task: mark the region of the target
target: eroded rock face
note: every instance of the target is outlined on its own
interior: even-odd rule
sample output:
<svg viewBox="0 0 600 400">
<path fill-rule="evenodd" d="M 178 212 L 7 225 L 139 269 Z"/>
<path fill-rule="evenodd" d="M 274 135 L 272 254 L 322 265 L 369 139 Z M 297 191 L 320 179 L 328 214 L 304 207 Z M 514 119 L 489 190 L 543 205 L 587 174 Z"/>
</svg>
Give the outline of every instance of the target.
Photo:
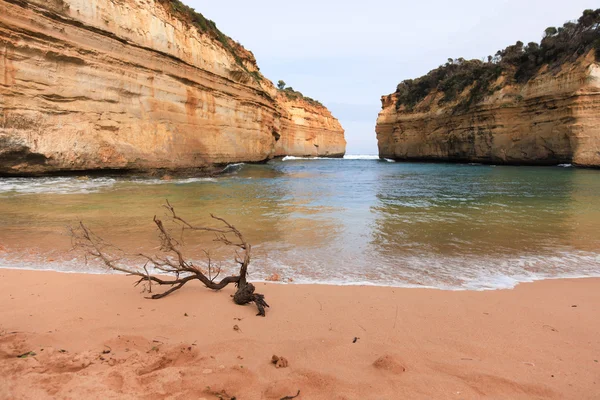
<svg viewBox="0 0 600 400">
<path fill-rule="evenodd" d="M 466 111 L 454 112 L 455 103 L 438 106 L 439 93 L 432 93 L 409 112 L 403 107 L 396 109 L 396 100 L 393 94 L 382 98 L 382 110 L 379 115 L 376 128 L 380 156 L 400 160 L 419 160 L 473 162 L 507 164 L 553 165 L 563 163 L 571 163 L 582 166 L 600 167 L 600 67 L 594 60 L 594 54 L 589 54 L 575 63 L 566 65 L 559 71 L 543 70 L 525 85 L 504 84 L 502 76 L 496 84 L 503 86 L 500 90 Z"/>
<path fill-rule="evenodd" d="M 282 128 L 285 133 L 277 142 L 275 150 L 275 156 L 283 156 L 287 155 L 317 157 L 341 157 L 345 154 L 346 144 L 344 136 L 344 131 L 338 120 L 334 118 L 327 109 L 310 103 L 301 99 L 292 101 L 282 94 L 278 94 L 278 101 L 286 111 L 286 117 L 282 119 Z"/>
<path fill-rule="evenodd" d="M 309 111 L 314 117 L 309 125 L 294 122 L 295 107 L 280 101 L 272 83 L 260 75 L 252 54 L 239 46 L 235 55 L 220 42 L 174 15 L 160 2 L 152 0 L 29 0 L 0 0 L 0 173 L 22 175 L 68 171 L 107 169 L 144 170 L 161 168 L 172 169 L 192 169 L 233 162 L 257 162 L 271 158 L 283 148 L 294 152 L 295 146 L 279 146 L 278 141 L 295 142 L 298 135 L 319 137 L 321 129 L 329 133 L 334 125 L 343 142 L 343 130 L 327 109 Z M 328 149 L 329 142 L 323 141 L 322 151 L 340 154 L 339 145 Z"/>
</svg>

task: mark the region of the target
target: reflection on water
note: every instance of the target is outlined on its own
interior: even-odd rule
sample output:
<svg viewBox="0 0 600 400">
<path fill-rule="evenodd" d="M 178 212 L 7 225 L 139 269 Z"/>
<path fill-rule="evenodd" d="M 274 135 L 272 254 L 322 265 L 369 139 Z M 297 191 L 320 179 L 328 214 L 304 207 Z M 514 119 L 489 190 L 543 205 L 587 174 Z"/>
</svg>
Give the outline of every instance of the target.
<svg viewBox="0 0 600 400">
<path fill-rule="evenodd" d="M 439 286 L 441 280 L 445 286 L 482 287 L 513 284 L 514 280 L 528 280 L 540 277 L 594 275 L 600 272 L 600 230 L 600 206 L 597 197 L 600 192 L 600 173 L 589 170 L 559 170 L 555 168 L 499 167 L 456 165 L 404 165 L 402 175 L 385 177 L 395 184 L 380 183 L 377 194 L 379 201 L 372 211 L 378 215 L 372 242 L 384 259 L 394 258 L 403 260 L 411 276 L 422 275 L 416 282 Z"/>
<path fill-rule="evenodd" d="M 378 228 L 375 235 L 377 241 L 392 254 L 399 248 L 408 253 L 432 252 L 446 256 L 468 256 L 473 253 L 498 256 L 522 252 L 550 251 L 559 243 L 567 243 L 573 232 L 577 227 L 569 223 L 573 218 L 578 206 L 571 201 L 573 174 L 556 173 L 549 168 L 532 169 L 526 173 L 516 168 L 480 168 L 474 173 L 468 169 L 445 171 L 444 165 L 425 174 L 403 175 L 396 184 L 380 188 L 377 195 L 380 202 L 373 209 L 378 215 Z"/>
<path fill-rule="evenodd" d="M 167 197 L 181 215 L 196 223 L 210 223 L 210 212 L 226 218 L 243 231 L 254 247 L 253 279 L 261 279 L 275 272 L 299 282 L 362 283 L 477 289 L 512 286 L 515 282 L 547 277 L 600 275 L 600 171 L 552 167 L 503 167 L 443 164 L 391 163 L 370 159 L 338 160 L 291 160 L 260 165 L 238 165 L 227 167 L 226 174 L 217 178 L 176 179 L 169 181 L 117 177 L 91 178 L 0 179 L 0 266 L 89 271 L 99 270 L 97 265 L 84 265 L 80 256 L 70 251 L 67 227 L 82 220 L 99 234 L 129 251 L 156 252 L 157 241 L 152 216 L 165 214 L 161 206 Z M 202 258 L 202 245 L 211 245 L 210 237 L 185 237 L 186 255 L 197 260 Z"/>
</svg>

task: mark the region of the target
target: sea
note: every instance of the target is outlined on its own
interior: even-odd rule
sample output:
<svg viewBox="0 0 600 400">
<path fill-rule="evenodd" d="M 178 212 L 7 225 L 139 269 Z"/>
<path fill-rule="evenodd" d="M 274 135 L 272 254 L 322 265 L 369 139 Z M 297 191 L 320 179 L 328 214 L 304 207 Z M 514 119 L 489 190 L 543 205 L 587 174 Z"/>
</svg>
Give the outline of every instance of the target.
<svg viewBox="0 0 600 400">
<path fill-rule="evenodd" d="M 180 225 L 172 221 L 163 205 L 168 201 L 182 218 L 197 226 L 219 226 L 210 214 L 224 218 L 240 230 L 253 249 L 249 280 L 276 279 L 283 283 L 306 284 L 367 285 L 434 288 L 445 290 L 487 290 L 511 288 L 519 283 L 544 279 L 600 277 L 600 171 L 566 165 L 543 167 L 397 162 L 366 155 L 332 159 L 286 157 L 263 164 L 236 164 L 227 166 L 220 175 L 208 178 L 157 178 L 126 176 L 0 178 L 0 267 L 87 273 L 111 273 L 98 260 L 73 246 L 70 230 L 83 223 L 99 237 L 119 248 L 118 262 L 132 268 L 144 267 L 134 254 L 159 254 L 161 250 L 154 216 L 164 221 L 180 245 L 184 256 L 198 266 L 207 264 L 207 255 L 226 274 L 235 270 L 235 250 L 220 246 L 211 235 L 182 230 Z"/>
</svg>

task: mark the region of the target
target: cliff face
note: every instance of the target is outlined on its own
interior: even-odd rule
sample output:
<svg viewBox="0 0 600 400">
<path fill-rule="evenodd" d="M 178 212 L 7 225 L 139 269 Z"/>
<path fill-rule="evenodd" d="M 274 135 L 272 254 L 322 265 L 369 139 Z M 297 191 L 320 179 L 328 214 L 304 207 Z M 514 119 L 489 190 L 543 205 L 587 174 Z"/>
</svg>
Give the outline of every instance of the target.
<svg viewBox="0 0 600 400">
<path fill-rule="evenodd" d="M 596 64 L 593 52 L 572 63 L 563 65 L 560 71 L 549 71 L 545 67 L 525 84 L 505 83 L 506 77 L 501 75 L 493 86 L 500 88 L 479 103 L 457 113 L 455 105 L 464 98 L 465 92 L 455 102 L 439 105 L 442 94 L 436 91 L 428 95 L 410 111 L 403 106 L 396 108 L 396 94 L 382 97 L 382 110 L 379 115 L 376 128 L 380 156 L 400 160 L 420 160 L 545 165 L 571 163 L 582 166 L 600 167 L 600 65 Z"/>
<path fill-rule="evenodd" d="M 294 152 L 295 147 L 280 146 L 277 141 L 296 142 L 298 136 L 319 136 L 321 128 L 328 133 L 334 125 L 343 141 L 343 130 L 326 109 L 312 110 L 311 124 L 295 123 L 296 108 L 279 100 L 274 85 L 259 73 L 253 55 L 232 41 L 203 32 L 171 10 L 169 1 L 141 0 L 0 0 L 0 174 L 29 174 L 81 170 L 110 169 L 142 170 L 160 168 L 176 169 L 201 168 L 223 163 L 266 160 L 281 152 L 280 147 Z M 323 150 L 340 155 L 344 150 L 338 146 L 328 149 L 326 140 Z"/>
<path fill-rule="evenodd" d="M 345 154 L 346 142 L 344 138 L 344 131 L 338 120 L 333 117 L 329 111 L 325 108 L 302 99 L 291 99 L 280 93 L 277 98 L 280 103 L 286 111 L 286 116 L 282 120 L 282 129 L 285 133 L 277 142 L 275 150 L 275 156 L 282 156 L 289 155 L 300 156 L 341 157 Z"/>
</svg>

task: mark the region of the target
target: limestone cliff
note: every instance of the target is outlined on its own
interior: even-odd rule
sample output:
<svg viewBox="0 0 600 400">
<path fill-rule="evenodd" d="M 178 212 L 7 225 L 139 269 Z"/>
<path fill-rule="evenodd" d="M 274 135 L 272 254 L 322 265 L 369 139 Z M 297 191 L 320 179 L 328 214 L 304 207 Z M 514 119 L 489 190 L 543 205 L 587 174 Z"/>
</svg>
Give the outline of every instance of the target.
<svg viewBox="0 0 600 400">
<path fill-rule="evenodd" d="M 558 73 L 544 71 L 524 85 L 502 85 L 502 76 L 497 82 L 502 88 L 465 112 L 456 112 L 453 104 L 438 105 L 440 92 L 431 93 L 412 111 L 396 108 L 396 95 L 383 96 L 382 101 L 383 108 L 379 115 L 376 128 L 380 157 L 402 160 L 419 160 L 473 162 L 504 164 L 554 165 L 562 163 L 600 167 L 600 68 L 591 55 L 574 64 L 566 66 Z"/>
<path fill-rule="evenodd" d="M 187 18 L 175 0 L 0 0 L 0 174 L 30 174 L 102 169 L 123 170 L 174 169 L 193 169 L 233 162 L 259 162 L 290 150 L 290 155 L 305 155 L 304 148 L 277 143 L 293 143 L 304 140 L 317 145 L 323 153 L 343 155 L 343 129 L 325 108 L 311 109 L 281 100 L 274 85 L 262 76 L 251 53 L 218 31 L 213 23 L 196 14 Z M 321 140 L 322 131 L 338 137 L 337 141 Z M 308 118 L 299 117 L 299 109 L 304 109 Z"/>
<path fill-rule="evenodd" d="M 285 133 L 277 142 L 275 150 L 275 156 L 293 155 L 297 156 L 342 157 L 345 153 L 346 142 L 343 135 L 344 131 L 339 123 L 326 108 L 312 101 L 300 98 L 296 99 L 287 97 L 283 92 L 277 96 L 279 102 L 286 111 L 286 116 L 282 120 L 282 129 Z"/>
<path fill-rule="evenodd" d="M 594 46 L 598 46 L 600 11 L 586 10 L 577 23 L 569 22 L 559 29 L 549 28 L 541 45 L 532 42 L 525 47 L 521 41 L 498 53 L 487 62 L 476 60 L 453 60 L 421 78 L 401 82 L 394 94 L 382 97 L 382 110 L 379 115 L 376 128 L 380 156 L 398 160 L 416 160 L 545 165 L 570 163 L 581 166 L 600 167 L 600 67 Z"/>
</svg>

